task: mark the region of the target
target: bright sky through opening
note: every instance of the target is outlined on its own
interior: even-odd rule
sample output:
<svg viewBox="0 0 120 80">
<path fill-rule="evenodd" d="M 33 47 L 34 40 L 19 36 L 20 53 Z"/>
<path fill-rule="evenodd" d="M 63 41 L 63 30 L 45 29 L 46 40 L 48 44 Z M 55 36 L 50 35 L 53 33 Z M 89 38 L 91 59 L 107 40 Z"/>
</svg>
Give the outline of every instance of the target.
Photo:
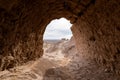
<svg viewBox="0 0 120 80">
<path fill-rule="evenodd" d="M 71 21 L 69 21 L 64 18 L 59 18 L 61 19 L 57 19 L 53 20 L 48 24 L 46 29 L 44 35 L 43 39 L 45 40 L 46 39 L 52 39 L 50 40 L 55 39 L 62 39 L 63 38 L 70 39 L 72 35 L 72 33 L 70 29 L 70 27 L 73 25 L 69 22 Z"/>
</svg>

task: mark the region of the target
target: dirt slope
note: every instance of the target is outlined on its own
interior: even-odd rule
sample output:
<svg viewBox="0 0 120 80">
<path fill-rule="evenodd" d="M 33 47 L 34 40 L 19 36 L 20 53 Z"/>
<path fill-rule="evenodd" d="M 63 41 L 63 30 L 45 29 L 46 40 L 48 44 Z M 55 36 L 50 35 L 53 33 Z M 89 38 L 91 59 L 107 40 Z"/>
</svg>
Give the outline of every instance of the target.
<svg viewBox="0 0 120 80">
<path fill-rule="evenodd" d="M 73 40 L 70 41 L 66 40 L 62 40 L 60 41 L 45 41 L 44 44 L 44 53 L 43 57 L 38 60 L 31 62 L 28 63 L 22 66 L 14 68 L 14 69 L 7 70 L 2 72 L 0 72 L 0 80 L 120 80 L 120 77 L 118 76 L 116 76 L 106 68 L 107 69 L 104 69 L 98 65 L 93 61 L 85 60 L 82 55 L 78 54 L 77 49 L 76 51 L 75 45 Z"/>
</svg>

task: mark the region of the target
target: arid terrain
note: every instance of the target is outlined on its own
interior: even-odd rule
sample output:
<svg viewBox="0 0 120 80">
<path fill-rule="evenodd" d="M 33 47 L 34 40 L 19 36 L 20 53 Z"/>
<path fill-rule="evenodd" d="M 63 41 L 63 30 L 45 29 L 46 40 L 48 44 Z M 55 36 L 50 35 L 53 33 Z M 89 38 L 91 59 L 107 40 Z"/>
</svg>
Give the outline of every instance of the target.
<svg viewBox="0 0 120 80">
<path fill-rule="evenodd" d="M 32 62 L 32 61 L 23 65 L 23 66 L 16 67 L 12 69 L 7 70 L 0 72 L 0 80 L 120 80 L 120 77 L 117 77 L 113 75 L 113 73 L 106 69 L 104 70 L 93 62 L 87 61 L 84 59 L 82 57 L 77 51 L 75 47 L 74 41 L 72 40 L 45 40 L 44 43 L 44 53 L 43 57 L 38 60 Z"/>
</svg>

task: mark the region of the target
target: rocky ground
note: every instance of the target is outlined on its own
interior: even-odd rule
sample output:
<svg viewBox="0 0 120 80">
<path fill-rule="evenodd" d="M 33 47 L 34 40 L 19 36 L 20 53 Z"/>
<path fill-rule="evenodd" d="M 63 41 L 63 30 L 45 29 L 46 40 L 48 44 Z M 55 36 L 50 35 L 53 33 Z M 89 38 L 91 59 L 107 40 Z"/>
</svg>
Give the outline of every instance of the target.
<svg viewBox="0 0 120 80">
<path fill-rule="evenodd" d="M 57 41 L 50 41 L 48 40 L 44 42 L 44 53 L 43 57 L 38 60 L 31 62 L 24 64 L 26 65 L 21 66 L 11 69 L 0 72 L 0 80 L 120 80 L 120 78 L 119 76 L 115 76 L 113 73 L 106 69 L 104 69 L 95 64 L 95 62 L 90 61 L 86 60 L 79 54 L 78 53 L 75 47 L 74 41 L 65 40 Z"/>
</svg>

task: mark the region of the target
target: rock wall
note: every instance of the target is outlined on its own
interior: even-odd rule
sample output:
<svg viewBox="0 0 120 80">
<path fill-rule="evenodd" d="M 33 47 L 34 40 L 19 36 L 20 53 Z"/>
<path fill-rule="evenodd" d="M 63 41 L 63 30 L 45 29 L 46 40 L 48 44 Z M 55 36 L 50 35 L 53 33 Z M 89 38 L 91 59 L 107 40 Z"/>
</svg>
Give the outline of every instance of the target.
<svg viewBox="0 0 120 80">
<path fill-rule="evenodd" d="M 119 0 L 118 2 L 114 0 L 99 0 L 97 1 L 96 1 L 94 6 L 90 6 L 86 11 L 77 21 L 73 26 L 72 28 L 74 37 L 75 37 L 76 43 L 77 48 L 78 46 L 79 53 L 82 53 L 84 57 L 90 59 L 90 58 L 94 60 L 101 65 L 105 66 L 109 71 L 114 71 L 118 73 L 119 75 L 119 72 L 115 70 L 120 70 L 120 51 L 120 36 L 119 38 L 120 32 L 120 28 L 119 24 L 120 18 L 120 14 L 119 16 L 120 8 L 119 10 L 120 4 Z"/>
<path fill-rule="evenodd" d="M 37 59 L 41 56 L 43 55 L 43 51 L 42 47 L 43 43 L 42 38 L 43 40 L 43 34 L 45 30 L 47 24 L 52 20 L 57 18 L 64 17 L 71 21 L 73 25 L 72 30 L 76 41 L 76 45 L 80 53 L 84 54 L 85 56 L 84 57 L 89 59 L 93 59 L 98 62 L 102 64 L 107 66 L 111 70 L 119 70 L 118 68 L 120 61 L 119 59 L 120 55 L 120 37 L 119 39 L 120 31 L 120 14 L 119 16 L 120 8 L 120 1 L 114 0 L 58 0 L 42 0 L 44 1 L 38 0 L 0 0 L 0 66 L 1 70 L 7 69 L 16 66 L 20 65 L 31 60 L 33 60 Z"/>
</svg>

